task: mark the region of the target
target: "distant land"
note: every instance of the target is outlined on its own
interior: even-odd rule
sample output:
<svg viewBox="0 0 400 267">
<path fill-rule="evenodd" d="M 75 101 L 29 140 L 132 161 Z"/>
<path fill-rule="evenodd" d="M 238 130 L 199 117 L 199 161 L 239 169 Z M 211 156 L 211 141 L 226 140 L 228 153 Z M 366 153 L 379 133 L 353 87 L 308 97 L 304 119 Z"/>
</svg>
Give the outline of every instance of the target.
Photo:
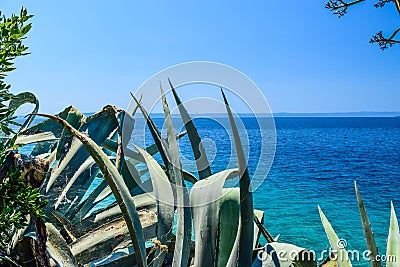
<svg viewBox="0 0 400 267">
<path fill-rule="evenodd" d="M 388 112 L 363 111 L 362 111 L 358 112 L 342 112 L 320 113 L 295 113 L 281 112 L 273 113 L 273 117 L 400 117 L 400 111 Z M 198 114 L 190 114 L 194 117 L 207 117 L 218 118 L 228 116 L 224 113 L 200 113 Z M 165 114 L 161 113 L 151 113 L 151 117 L 156 118 L 163 118 Z M 253 117 L 256 115 L 249 113 L 239 113 L 239 117 Z M 263 117 L 268 116 L 265 114 L 257 114 L 256 117 Z M 172 118 L 180 115 L 176 113 L 172 114 Z M 141 116 L 140 112 L 138 112 L 137 115 Z"/>
<path fill-rule="evenodd" d="M 360 112 L 343 112 L 321 113 L 288 113 L 284 112 L 274 113 L 275 118 L 276 117 L 393 117 L 400 116 L 400 111 L 396 112 L 382 112 L 366 111 L 362 111 Z"/>
</svg>

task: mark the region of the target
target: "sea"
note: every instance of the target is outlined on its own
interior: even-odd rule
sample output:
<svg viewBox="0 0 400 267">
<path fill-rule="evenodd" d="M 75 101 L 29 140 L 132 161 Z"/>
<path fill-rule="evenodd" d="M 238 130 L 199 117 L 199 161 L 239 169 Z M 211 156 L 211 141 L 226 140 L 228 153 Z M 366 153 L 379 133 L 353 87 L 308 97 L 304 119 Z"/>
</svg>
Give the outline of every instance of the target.
<svg viewBox="0 0 400 267">
<path fill-rule="evenodd" d="M 248 168 L 251 176 L 255 175 L 257 166 L 265 167 L 263 177 L 252 177 L 263 181 L 254 192 L 254 208 L 264 211 L 264 226 L 280 242 L 288 243 L 314 251 L 319 263 L 325 259 L 330 246 L 322 225 L 318 210 L 318 204 L 349 251 L 358 251 L 359 258 L 352 259 L 353 266 L 370 266 L 364 254 L 367 249 L 354 188 L 356 180 L 370 220 L 380 255 L 385 258 L 390 216 L 390 203 L 393 202 L 395 209 L 400 217 L 400 118 L 396 117 L 274 117 L 276 145 L 274 150 L 268 151 L 274 155 L 272 163 L 263 164 L 268 161 L 259 156 L 261 132 L 256 117 L 242 117 L 240 119 L 244 127 L 239 131 L 245 131 L 248 139 Z M 199 118 L 194 121 L 205 148 L 214 173 L 233 167 L 237 164 L 228 118 Z M 178 141 L 183 168 L 197 175 L 188 137 L 184 136 Z M 143 119 L 137 119 L 134 132 L 144 128 L 145 139 L 143 146 L 151 145 L 153 141 Z M 137 143 L 143 141 L 143 136 L 134 134 L 131 141 Z M 163 118 L 154 118 L 155 123 L 163 130 Z M 175 128 L 177 132 L 185 130 L 181 124 Z M 159 155 L 155 155 L 156 160 L 161 161 Z M 261 236 L 261 243 L 265 241 Z"/>
<path fill-rule="evenodd" d="M 318 261 L 322 262 L 326 257 L 330 246 L 320 219 L 318 209 L 319 205 L 332 225 L 347 250 L 354 252 L 358 251 L 352 259 L 353 266 L 369 266 L 365 252 L 367 248 L 355 193 L 354 180 L 357 183 L 371 223 L 381 259 L 385 260 L 386 249 L 390 218 L 390 202 L 392 201 L 397 212 L 400 216 L 400 118 L 396 117 L 278 117 L 274 118 L 276 130 L 276 146 L 274 160 L 263 182 L 254 193 L 254 208 L 264 211 L 264 226 L 274 237 L 279 235 L 279 242 L 289 243 L 314 251 Z M 193 120 L 201 138 L 206 139 L 205 148 L 212 151 L 211 164 L 213 173 L 221 171 L 229 167 L 233 143 L 229 138 L 230 130 L 223 121 L 228 119 L 201 118 Z M 250 152 L 259 150 L 260 131 L 256 118 L 246 117 L 241 119 L 249 140 Z M 184 137 L 179 140 L 179 147 L 184 158 L 192 158 L 189 139 Z M 253 174 L 258 163 L 264 159 L 248 160 L 249 173 Z M 155 119 L 156 123 L 161 127 L 163 119 Z"/>
</svg>

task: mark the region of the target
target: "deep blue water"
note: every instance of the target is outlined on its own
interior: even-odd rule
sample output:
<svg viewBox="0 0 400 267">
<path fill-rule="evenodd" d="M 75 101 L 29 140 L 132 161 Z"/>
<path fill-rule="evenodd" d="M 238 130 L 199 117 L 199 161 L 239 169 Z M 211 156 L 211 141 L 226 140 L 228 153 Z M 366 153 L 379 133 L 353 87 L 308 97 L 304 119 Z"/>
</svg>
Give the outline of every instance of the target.
<svg viewBox="0 0 400 267">
<path fill-rule="evenodd" d="M 347 240 L 349 249 L 366 250 L 366 245 L 354 190 L 354 180 L 357 180 L 375 235 L 380 254 L 385 254 L 390 214 L 390 201 L 392 201 L 400 214 L 400 118 L 279 118 L 275 118 L 277 139 L 275 159 L 264 183 L 257 190 L 254 195 L 255 208 L 265 210 L 265 225 L 274 236 L 280 234 L 279 240 L 314 250 L 318 253 L 329 246 L 316 206 L 320 205 L 340 237 Z M 223 122 L 207 119 L 196 119 L 195 123 L 201 137 L 209 139 L 206 149 L 211 150 L 212 168 L 215 173 L 228 167 L 232 151 L 232 145 L 229 136 L 229 130 Z M 243 122 L 250 140 L 250 151 L 257 154 L 260 136 L 256 121 L 252 118 L 244 118 Z M 180 141 L 181 152 L 188 158 L 192 158 L 188 138 L 184 137 Z M 249 172 L 253 172 L 258 159 L 249 161 Z M 354 262 L 353 266 L 367 266 L 368 262 L 362 261 L 360 263 Z M 162 120 L 155 120 L 161 126 Z"/>
</svg>

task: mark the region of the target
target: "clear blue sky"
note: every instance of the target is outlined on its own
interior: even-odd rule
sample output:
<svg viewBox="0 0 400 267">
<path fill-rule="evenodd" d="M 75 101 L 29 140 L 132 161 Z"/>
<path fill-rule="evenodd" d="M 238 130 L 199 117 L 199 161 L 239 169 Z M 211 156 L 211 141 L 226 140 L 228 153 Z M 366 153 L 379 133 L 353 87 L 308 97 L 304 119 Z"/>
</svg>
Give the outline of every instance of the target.
<svg viewBox="0 0 400 267">
<path fill-rule="evenodd" d="M 382 52 L 376 45 L 368 44 L 369 38 L 381 29 L 388 35 L 398 27 L 400 17 L 391 3 L 382 9 L 374 9 L 372 0 L 350 9 L 348 14 L 340 20 L 323 7 L 326 1 L 172 1 L 103 1 L 95 0 L 75 1 L 14 1 L 8 0 L 1 3 L 1 9 L 4 14 L 18 13 L 21 6 L 27 7 L 29 13 L 34 14 L 33 27 L 26 42 L 32 54 L 17 61 L 17 70 L 7 80 L 13 84 L 13 92 L 29 90 L 37 94 L 41 101 L 41 111 L 54 113 L 71 104 L 85 112 L 96 111 L 106 104 L 112 104 L 125 108 L 129 101 L 129 92 L 134 91 L 151 75 L 174 64 L 197 60 L 215 61 L 229 65 L 242 71 L 259 85 L 269 102 L 273 112 L 331 112 L 354 111 L 400 111 L 399 63 L 400 55 L 400 45 Z"/>
</svg>

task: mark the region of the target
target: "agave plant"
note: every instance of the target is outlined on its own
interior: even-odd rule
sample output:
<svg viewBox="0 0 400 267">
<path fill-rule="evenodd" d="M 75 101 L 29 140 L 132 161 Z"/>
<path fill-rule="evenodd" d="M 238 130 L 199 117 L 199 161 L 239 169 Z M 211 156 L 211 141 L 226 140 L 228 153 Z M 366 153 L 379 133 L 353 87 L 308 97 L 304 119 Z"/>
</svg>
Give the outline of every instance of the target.
<svg viewBox="0 0 400 267">
<path fill-rule="evenodd" d="M 354 184 L 363 228 L 367 247 L 370 253 L 370 258 L 369 262 L 371 267 L 382 267 L 382 262 L 376 259 L 381 259 L 375 240 L 371 225 L 368 218 L 367 213 L 356 182 Z M 387 241 L 386 262 L 386 267 L 397 267 L 400 263 L 400 235 L 398 222 L 393 203 L 391 203 L 391 211 L 389 232 Z M 340 240 L 329 222 L 319 206 L 318 207 L 322 222 L 330 244 L 333 249 L 338 252 L 338 256 L 333 260 L 328 260 L 321 266 L 328 266 L 334 262 L 340 267 L 351 267 L 352 265 L 347 253 L 343 246 L 340 245 Z"/>
<path fill-rule="evenodd" d="M 11 253 L 24 252 L 18 264 L 28 266 L 30 261 L 38 262 L 37 248 L 44 238 L 46 254 L 50 258 L 49 264 L 59 266 L 190 266 L 249 266 L 262 264 L 256 256 L 261 246 L 259 239 L 261 233 L 273 247 L 290 250 L 294 246 L 276 242 L 263 226 L 263 212 L 254 210 L 249 175 L 238 131 L 226 97 L 222 94 L 232 128 L 238 160 L 238 168 L 212 173 L 197 129 L 170 82 L 171 89 L 186 129 L 183 133 L 175 133 L 165 92 L 161 89 L 167 135 L 165 139 L 138 99 L 133 96 L 137 106 L 131 113 L 113 106 L 108 106 L 88 117 L 73 107 L 69 107 L 55 116 L 46 114 L 34 114 L 48 118 L 33 126 L 27 125 L 18 135 L 16 142 L 22 146 L 31 145 L 31 156 L 48 161 L 50 167 L 41 186 L 41 192 L 49 202 L 44 208 L 46 216 L 43 238 L 30 226 L 21 231 L 15 232 L 14 242 L 10 246 Z M 138 109 L 142 112 L 155 144 L 143 148 L 136 145 L 128 146 L 135 123 L 134 116 Z M 198 177 L 184 170 L 180 162 L 177 140 L 187 134 L 196 160 Z M 297 266 L 316 266 L 315 259 L 304 260 L 300 259 L 292 261 Z M 239 187 L 224 188 L 225 180 L 239 177 Z M 284 259 L 279 259 L 273 266 L 286 266 Z M 162 164 L 152 157 L 159 152 Z M 190 190 L 185 183 L 193 183 Z M 300 255 L 305 249 L 297 248 Z"/>
</svg>

